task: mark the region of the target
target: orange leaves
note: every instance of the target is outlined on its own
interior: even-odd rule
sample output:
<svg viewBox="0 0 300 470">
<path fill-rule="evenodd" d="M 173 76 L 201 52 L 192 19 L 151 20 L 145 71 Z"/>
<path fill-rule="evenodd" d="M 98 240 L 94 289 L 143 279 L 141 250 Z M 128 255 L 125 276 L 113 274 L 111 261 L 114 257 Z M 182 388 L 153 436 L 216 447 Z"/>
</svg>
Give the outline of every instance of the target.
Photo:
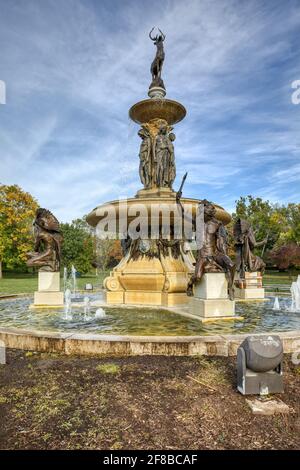
<svg viewBox="0 0 300 470">
<path fill-rule="evenodd" d="M 19 186 L 15 185 L 8 186 L 6 185 L 0 185 L 0 257 L 7 265 L 12 266 L 22 264 L 26 259 L 26 252 L 32 249 L 33 244 L 32 223 L 35 212 L 38 206 L 37 201 L 28 193 L 23 191 Z"/>
</svg>

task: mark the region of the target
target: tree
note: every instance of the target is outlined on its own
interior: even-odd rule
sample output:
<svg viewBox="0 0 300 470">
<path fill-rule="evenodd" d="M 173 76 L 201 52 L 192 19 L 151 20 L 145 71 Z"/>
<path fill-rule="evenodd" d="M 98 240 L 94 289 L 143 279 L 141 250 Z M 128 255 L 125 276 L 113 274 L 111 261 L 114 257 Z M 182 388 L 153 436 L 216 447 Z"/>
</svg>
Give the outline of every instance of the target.
<svg viewBox="0 0 300 470">
<path fill-rule="evenodd" d="M 60 225 L 64 239 L 62 247 L 62 265 L 70 269 L 72 264 L 73 264 L 78 272 L 85 274 L 91 270 L 94 257 L 94 244 L 92 231 L 84 218 L 74 220 L 70 223 L 64 223 Z"/>
<path fill-rule="evenodd" d="M 112 239 L 98 237 L 95 242 L 96 244 L 95 263 L 94 263 L 96 267 L 103 271 L 107 270 L 110 266 L 114 265 L 121 260 L 123 256 L 120 241 Z"/>
<path fill-rule="evenodd" d="M 121 242 L 118 238 L 117 240 L 114 240 L 114 243 L 111 250 L 109 254 L 110 258 L 108 267 L 114 266 L 118 264 L 124 256 L 123 251 L 121 244 Z"/>
<path fill-rule="evenodd" d="M 300 246 L 300 204 L 289 203 L 286 207 L 281 208 L 281 212 L 283 212 L 287 223 L 286 230 L 282 231 L 277 242 L 277 246 L 285 245 L 290 243 L 294 243 Z"/>
<path fill-rule="evenodd" d="M 25 266 L 26 257 L 26 253 L 32 250 L 34 242 L 33 237 L 32 223 L 38 206 L 37 201 L 28 192 L 24 192 L 18 185 L 0 185 L 0 277 L 2 277 L 2 265 L 9 269 Z"/>
<path fill-rule="evenodd" d="M 280 270 L 290 269 L 291 268 L 300 266 L 300 247 L 295 243 L 291 243 L 275 248 L 271 251 L 269 256 L 272 261 L 278 268 Z"/>
<path fill-rule="evenodd" d="M 286 241 L 291 241 L 287 235 L 291 229 L 291 219 L 296 217 L 293 211 L 294 208 L 290 208 L 271 203 L 260 198 L 255 198 L 250 195 L 246 197 L 241 197 L 236 203 L 236 211 L 233 215 L 234 220 L 239 217 L 246 219 L 250 222 L 253 227 L 257 241 L 263 240 L 267 238 L 267 242 L 263 249 L 256 250 L 258 255 L 267 257 L 267 251 L 269 251 L 280 244 L 286 243 Z M 290 212 L 290 218 L 288 215 Z"/>
</svg>

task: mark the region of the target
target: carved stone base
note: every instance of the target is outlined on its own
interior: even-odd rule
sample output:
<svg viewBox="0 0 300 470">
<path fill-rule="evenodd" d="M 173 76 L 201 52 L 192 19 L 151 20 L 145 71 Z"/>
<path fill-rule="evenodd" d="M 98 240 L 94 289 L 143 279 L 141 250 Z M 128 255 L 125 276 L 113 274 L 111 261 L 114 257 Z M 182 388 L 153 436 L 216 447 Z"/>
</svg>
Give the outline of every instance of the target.
<svg viewBox="0 0 300 470">
<path fill-rule="evenodd" d="M 228 299 L 200 299 L 195 297 L 190 300 L 190 312 L 194 315 L 204 318 L 215 318 L 230 317 L 234 317 L 235 313 L 235 302 Z"/>
<path fill-rule="evenodd" d="M 162 295 L 162 305 L 165 306 L 169 306 L 167 307 L 174 306 L 188 304 L 189 302 L 189 298 L 186 293 L 171 293 L 163 292 Z"/>
<path fill-rule="evenodd" d="M 173 199 L 175 203 L 176 192 L 170 188 L 168 187 L 159 187 L 161 188 L 143 189 L 139 190 L 137 193 L 136 197 L 139 198 L 150 198 L 157 197 L 165 199 Z"/>
<path fill-rule="evenodd" d="M 56 306 L 60 307 L 64 305 L 64 296 L 63 292 L 60 292 L 60 272 L 39 271 L 38 276 L 38 291 L 34 293 L 34 302 L 33 307 L 44 307 L 44 308 Z"/>
<path fill-rule="evenodd" d="M 264 299 L 265 297 L 265 292 L 264 288 L 249 288 L 243 289 L 235 288 L 235 297 L 239 299 L 250 300 L 260 299 Z"/>
<path fill-rule="evenodd" d="M 60 272 L 41 271 L 41 269 L 38 274 L 38 291 L 49 291 L 51 292 L 60 290 Z"/>
<path fill-rule="evenodd" d="M 235 291 L 235 295 L 237 298 L 246 300 L 264 299 L 265 297 L 265 292 L 262 286 L 262 276 L 260 272 L 245 272 L 245 278 L 241 280 L 236 281 Z"/>
<path fill-rule="evenodd" d="M 107 304 L 123 304 L 124 302 L 124 292 L 122 291 L 113 292 L 109 291 L 105 291 L 104 299 Z"/>
<path fill-rule="evenodd" d="M 169 306 L 188 304 L 188 298 L 186 294 L 187 285 L 189 277 L 193 270 L 193 263 L 194 259 L 191 252 L 186 253 L 181 250 L 176 258 L 174 255 L 171 248 L 167 248 L 167 254 L 160 253 L 160 257 L 143 255 L 138 255 L 136 259 L 129 254 L 124 257 L 119 264 L 104 281 L 103 285 L 106 290 L 106 303 L 111 304 L 120 303 L 118 304 Z"/>
<path fill-rule="evenodd" d="M 150 305 L 155 305 L 159 306 L 162 305 L 162 294 L 161 292 L 149 291 L 144 291 L 140 290 L 138 291 L 129 291 L 125 292 L 124 297 L 124 303 L 133 305 L 137 304 Z"/>
<path fill-rule="evenodd" d="M 63 292 L 62 292 L 39 291 L 34 293 L 34 302 L 33 306 L 35 307 L 39 307 L 56 306 L 63 306 L 64 304 L 64 296 Z"/>
<path fill-rule="evenodd" d="M 237 287 L 241 289 L 252 288 L 262 288 L 262 276 L 260 272 L 245 272 L 245 277 L 244 279 L 240 279 L 236 281 Z"/>
<path fill-rule="evenodd" d="M 235 302 L 228 299 L 228 284 L 224 273 L 208 273 L 203 275 L 201 281 L 197 282 L 194 287 L 194 297 L 190 301 L 190 313 L 205 319 L 213 319 L 227 317 L 234 317 L 235 311 Z"/>
<path fill-rule="evenodd" d="M 204 274 L 201 282 L 196 283 L 194 289 L 194 297 L 202 299 L 228 299 L 228 284 L 224 273 L 210 273 L 208 274 Z"/>
</svg>

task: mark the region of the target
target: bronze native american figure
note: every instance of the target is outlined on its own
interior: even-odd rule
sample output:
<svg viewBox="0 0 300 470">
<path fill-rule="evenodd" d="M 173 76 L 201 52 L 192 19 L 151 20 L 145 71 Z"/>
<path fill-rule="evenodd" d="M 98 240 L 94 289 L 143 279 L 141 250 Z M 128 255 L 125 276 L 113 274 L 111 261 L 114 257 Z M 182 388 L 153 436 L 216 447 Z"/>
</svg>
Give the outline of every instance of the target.
<svg viewBox="0 0 300 470">
<path fill-rule="evenodd" d="M 235 241 L 236 259 L 236 270 L 238 273 L 240 279 L 244 279 L 246 271 L 253 272 L 260 271 L 263 275 L 266 265 L 260 257 L 253 254 L 252 251 L 255 248 L 261 246 L 265 244 L 267 240 L 266 239 L 260 242 L 256 241 L 254 232 L 249 222 L 245 220 L 238 218 L 234 226 L 233 232 Z"/>
<path fill-rule="evenodd" d="M 34 252 L 27 253 L 28 258 L 27 266 L 37 266 L 46 271 L 59 271 L 61 256 L 61 246 L 63 241 L 63 237 L 60 231 L 59 223 L 55 216 L 48 210 L 43 208 L 38 208 L 37 210 L 35 219 L 33 225 L 34 225 L 35 243 Z"/>
<path fill-rule="evenodd" d="M 235 265 L 227 254 L 227 237 L 226 230 L 222 222 L 219 222 L 215 217 L 216 210 L 212 203 L 208 202 L 206 199 L 201 202 L 204 206 L 204 240 L 202 248 L 199 249 L 195 267 L 195 271 L 188 285 L 187 294 L 191 296 L 193 293 L 193 284 L 197 281 L 201 280 L 204 273 L 213 273 L 224 272 L 228 282 L 228 291 L 229 297 L 232 301 L 234 298 L 234 289 L 233 289 L 235 270 Z"/>
<path fill-rule="evenodd" d="M 157 34 L 154 38 L 152 35 L 154 29 L 153 27 L 149 34 L 150 39 L 154 42 L 154 45 L 156 45 L 157 49 L 156 55 L 151 65 L 152 82 L 149 88 L 156 87 L 161 87 L 165 89 L 163 81 L 161 77 L 162 68 L 165 56 L 164 50 L 163 43 L 165 39 L 165 36 L 159 28 L 161 34 Z"/>
</svg>

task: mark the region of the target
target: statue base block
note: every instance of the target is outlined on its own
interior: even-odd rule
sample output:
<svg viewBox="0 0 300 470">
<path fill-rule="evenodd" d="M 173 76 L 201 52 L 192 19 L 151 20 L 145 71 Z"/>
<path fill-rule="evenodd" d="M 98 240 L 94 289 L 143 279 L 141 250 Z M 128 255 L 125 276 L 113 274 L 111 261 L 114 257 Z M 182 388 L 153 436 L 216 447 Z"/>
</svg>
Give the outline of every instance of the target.
<svg viewBox="0 0 300 470">
<path fill-rule="evenodd" d="M 186 293 L 173 293 L 163 292 L 141 291 L 127 291 L 124 295 L 124 303 L 133 305 L 137 304 L 148 305 L 153 305 L 171 307 L 169 306 L 185 305 L 189 302 Z"/>
<path fill-rule="evenodd" d="M 192 298 L 191 300 L 190 309 L 191 313 L 196 316 L 207 319 L 207 318 L 211 318 L 215 319 L 225 317 L 234 317 L 235 313 L 235 302 L 228 299 L 204 299 Z"/>
<path fill-rule="evenodd" d="M 244 288 L 246 289 L 235 288 L 235 295 L 238 299 L 249 300 L 264 299 L 265 297 L 265 292 L 264 288 Z"/>
<path fill-rule="evenodd" d="M 105 301 L 108 304 L 123 304 L 124 302 L 124 291 L 105 291 L 104 295 Z"/>
<path fill-rule="evenodd" d="M 229 317 L 234 318 L 235 310 L 235 302 L 228 299 L 228 284 L 224 273 L 207 273 L 203 275 L 202 279 L 195 284 L 194 289 L 194 296 L 190 301 L 190 312 L 194 315 L 206 319 L 229 318 Z"/>
<path fill-rule="evenodd" d="M 34 293 L 34 302 L 33 306 L 36 307 L 41 307 L 54 306 L 58 306 L 60 307 L 64 305 L 64 296 L 63 292 L 53 292 L 47 291 L 41 292 L 43 291 L 39 291 Z"/>
<path fill-rule="evenodd" d="M 200 282 L 197 282 L 194 287 L 194 297 L 202 299 L 228 299 L 228 284 L 224 273 L 209 273 L 204 275 Z"/>
<path fill-rule="evenodd" d="M 38 291 L 40 291 L 55 292 L 60 290 L 60 272 L 39 271 L 38 276 Z"/>
<path fill-rule="evenodd" d="M 33 307 L 41 308 L 54 307 L 54 306 L 61 307 L 64 305 L 64 296 L 63 292 L 60 292 L 60 272 L 39 271 L 38 276 L 38 291 L 34 293 L 34 302 L 32 306 Z"/>
</svg>

